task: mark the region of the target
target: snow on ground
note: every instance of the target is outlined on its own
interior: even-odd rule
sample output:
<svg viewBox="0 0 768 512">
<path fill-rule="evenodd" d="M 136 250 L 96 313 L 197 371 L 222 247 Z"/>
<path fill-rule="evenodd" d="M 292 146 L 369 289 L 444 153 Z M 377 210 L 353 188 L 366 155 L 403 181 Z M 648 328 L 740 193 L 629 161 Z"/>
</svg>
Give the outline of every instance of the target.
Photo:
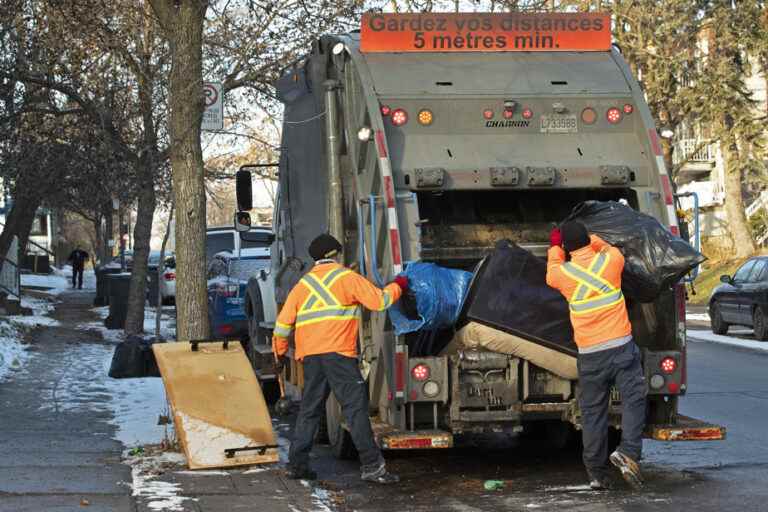
<svg viewBox="0 0 768 512">
<path fill-rule="evenodd" d="M 686 312 L 686 320 L 691 321 L 702 321 L 709 322 L 710 318 L 708 314 L 706 313 L 698 313 Z"/>
<path fill-rule="evenodd" d="M 133 496 L 143 498 L 149 510 L 164 511 L 185 511 L 184 502 L 188 500 L 197 500 L 188 497 L 180 496 L 181 484 L 160 481 L 154 479 L 159 475 L 170 469 L 186 463 L 184 455 L 174 452 L 164 452 L 156 455 L 139 457 L 127 460 L 132 467 L 132 482 Z"/>
<path fill-rule="evenodd" d="M 32 310 L 32 315 L 18 315 L 7 317 L 11 322 L 18 325 L 30 327 L 43 326 L 59 326 L 59 322 L 47 316 L 54 308 L 53 302 L 49 300 L 37 298 L 25 295 L 21 296 L 21 307 Z"/>
<path fill-rule="evenodd" d="M 759 341 L 733 337 L 724 335 L 718 335 L 708 330 L 688 330 L 688 340 L 695 342 L 699 341 L 706 342 L 711 342 L 735 346 L 757 350 L 768 351 L 768 342 Z M 745 334 L 752 331 L 736 331 L 741 334 Z"/>
<path fill-rule="evenodd" d="M 32 355 L 26 350 L 26 346 L 21 343 L 23 335 L 19 328 L 7 322 L 0 322 L 0 382 L 7 377 L 13 372 L 20 371 Z"/>
<path fill-rule="evenodd" d="M 71 284 L 72 270 L 70 266 L 66 266 L 61 269 L 53 268 L 52 273 L 47 275 L 33 274 L 21 274 L 20 279 L 22 287 L 26 287 L 42 289 L 44 293 L 51 295 L 58 295 L 71 288 Z M 96 280 L 94 270 L 87 270 L 84 272 L 83 287 L 83 291 L 96 289 Z"/>
</svg>

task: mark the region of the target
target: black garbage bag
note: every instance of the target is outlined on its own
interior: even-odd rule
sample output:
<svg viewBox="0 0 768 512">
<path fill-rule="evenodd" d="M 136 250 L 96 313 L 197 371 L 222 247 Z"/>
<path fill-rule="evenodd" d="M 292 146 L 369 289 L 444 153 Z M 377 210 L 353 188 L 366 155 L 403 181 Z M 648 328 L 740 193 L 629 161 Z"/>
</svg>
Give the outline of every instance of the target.
<svg viewBox="0 0 768 512">
<path fill-rule="evenodd" d="M 151 345 L 155 342 L 154 338 L 150 339 L 145 339 L 138 336 L 131 336 L 117 345 L 114 352 L 108 376 L 117 379 L 130 378 L 161 377 Z"/>
<path fill-rule="evenodd" d="M 625 265 L 622 277 L 622 288 L 625 296 L 640 302 L 652 302 L 665 290 L 669 288 L 706 259 L 688 243 L 679 237 L 674 235 L 656 219 L 620 203 L 612 201 L 587 201 L 575 207 L 571 214 L 566 220 L 577 220 L 583 223 L 591 233 L 596 234 L 607 242 L 619 248 L 625 257 Z"/>
<path fill-rule="evenodd" d="M 510 241 L 502 240 L 496 244 L 495 250 L 483 260 L 472 281 L 460 318 L 460 323 L 475 321 L 520 337 L 574 357 L 577 353 L 570 321 L 568 304 L 560 292 L 546 284 L 546 262 Z"/>
</svg>

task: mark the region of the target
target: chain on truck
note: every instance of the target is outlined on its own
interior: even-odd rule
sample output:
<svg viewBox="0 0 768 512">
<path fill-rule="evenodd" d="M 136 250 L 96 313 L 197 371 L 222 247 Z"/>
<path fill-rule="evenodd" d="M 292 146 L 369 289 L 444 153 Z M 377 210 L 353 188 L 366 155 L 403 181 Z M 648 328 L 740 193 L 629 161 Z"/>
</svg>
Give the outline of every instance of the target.
<svg viewBox="0 0 768 512">
<path fill-rule="evenodd" d="M 609 17 L 598 14 L 432 14 L 365 14 L 360 32 L 320 37 L 306 58 L 285 70 L 276 87 L 285 106 L 271 271 L 251 281 L 248 300 L 254 354 L 265 356 L 254 364 L 263 380 L 272 377 L 269 338 L 275 310 L 312 263 L 305 248 L 318 233 L 329 232 L 344 243 L 344 262 L 379 284 L 390 280 L 412 260 L 472 271 L 498 240 L 509 239 L 540 257 L 545 257 L 549 230 L 583 200 L 621 200 L 679 233 L 673 194 L 653 120 L 640 87 L 618 49 L 611 46 Z M 374 429 L 382 449 L 450 448 L 457 433 L 515 432 L 542 427 L 559 443 L 580 426 L 577 381 L 564 379 L 515 356 L 494 353 L 442 355 L 424 351 L 416 333 L 396 337 L 385 313 L 364 312 L 359 333 L 360 364 L 367 379 Z M 685 288 L 681 282 L 649 304 L 628 303 L 635 341 L 642 349 L 648 392 L 647 435 L 660 440 L 723 439 L 725 429 L 678 415 L 678 398 L 686 392 Z M 327 431 L 336 455 L 350 455 L 352 446 L 338 405 L 332 395 L 327 404 Z M 620 427 L 619 395 L 612 395 L 611 425 Z M 301 387 L 301 364 L 293 363 L 290 382 Z"/>
</svg>

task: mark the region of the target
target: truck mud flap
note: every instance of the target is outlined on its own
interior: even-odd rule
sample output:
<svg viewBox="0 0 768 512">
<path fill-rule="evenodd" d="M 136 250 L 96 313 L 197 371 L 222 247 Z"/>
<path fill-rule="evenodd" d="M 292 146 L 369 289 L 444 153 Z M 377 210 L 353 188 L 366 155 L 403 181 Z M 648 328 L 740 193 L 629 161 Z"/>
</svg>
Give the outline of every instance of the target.
<svg viewBox="0 0 768 512">
<path fill-rule="evenodd" d="M 270 415 L 257 379 L 240 342 L 201 341 L 152 344 L 173 414 L 175 427 L 191 469 L 212 468 L 278 462 L 277 438 L 272 428 Z"/>
<path fill-rule="evenodd" d="M 678 420 L 676 424 L 672 425 L 648 425 L 645 433 L 646 437 L 656 440 L 663 441 L 714 441 L 725 440 L 726 436 L 726 428 L 724 427 L 686 416 L 678 416 Z"/>
</svg>

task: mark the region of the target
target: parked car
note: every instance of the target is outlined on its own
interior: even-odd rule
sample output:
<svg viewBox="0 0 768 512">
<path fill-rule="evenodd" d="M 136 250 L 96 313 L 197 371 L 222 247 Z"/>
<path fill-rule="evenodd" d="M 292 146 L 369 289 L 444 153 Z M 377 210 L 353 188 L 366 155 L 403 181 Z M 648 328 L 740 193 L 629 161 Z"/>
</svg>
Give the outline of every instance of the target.
<svg viewBox="0 0 768 512">
<path fill-rule="evenodd" d="M 246 289 L 249 277 L 258 273 L 263 269 L 268 269 L 270 264 L 270 251 L 268 247 L 242 249 L 240 256 L 230 251 L 222 251 L 213 256 L 208 268 L 208 312 L 213 336 L 225 338 L 246 338 L 248 334 L 248 321 L 245 311 L 245 306 Z"/>
<path fill-rule="evenodd" d="M 731 325 L 739 325 L 753 327 L 755 338 L 759 340 L 768 340 L 768 257 L 756 257 L 748 260 L 732 276 L 724 275 L 720 277 L 722 284 L 715 288 L 709 300 L 709 313 L 713 332 L 717 334 L 726 334 Z"/>
<path fill-rule="evenodd" d="M 174 253 L 165 253 L 164 266 L 162 275 L 159 284 L 162 296 L 162 303 L 167 304 L 175 301 L 175 281 L 176 277 L 175 268 L 176 266 Z M 160 251 L 151 251 L 148 260 L 148 272 L 156 272 L 160 261 Z"/>
<path fill-rule="evenodd" d="M 207 262 L 210 263 L 214 255 L 223 251 L 227 251 L 237 256 L 238 249 L 262 248 L 266 248 L 270 247 L 274 238 L 270 227 L 266 226 L 254 226 L 246 234 L 248 240 L 242 240 L 239 233 L 231 226 L 227 227 L 212 227 L 207 229 L 206 236 L 206 254 Z"/>
</svg>

